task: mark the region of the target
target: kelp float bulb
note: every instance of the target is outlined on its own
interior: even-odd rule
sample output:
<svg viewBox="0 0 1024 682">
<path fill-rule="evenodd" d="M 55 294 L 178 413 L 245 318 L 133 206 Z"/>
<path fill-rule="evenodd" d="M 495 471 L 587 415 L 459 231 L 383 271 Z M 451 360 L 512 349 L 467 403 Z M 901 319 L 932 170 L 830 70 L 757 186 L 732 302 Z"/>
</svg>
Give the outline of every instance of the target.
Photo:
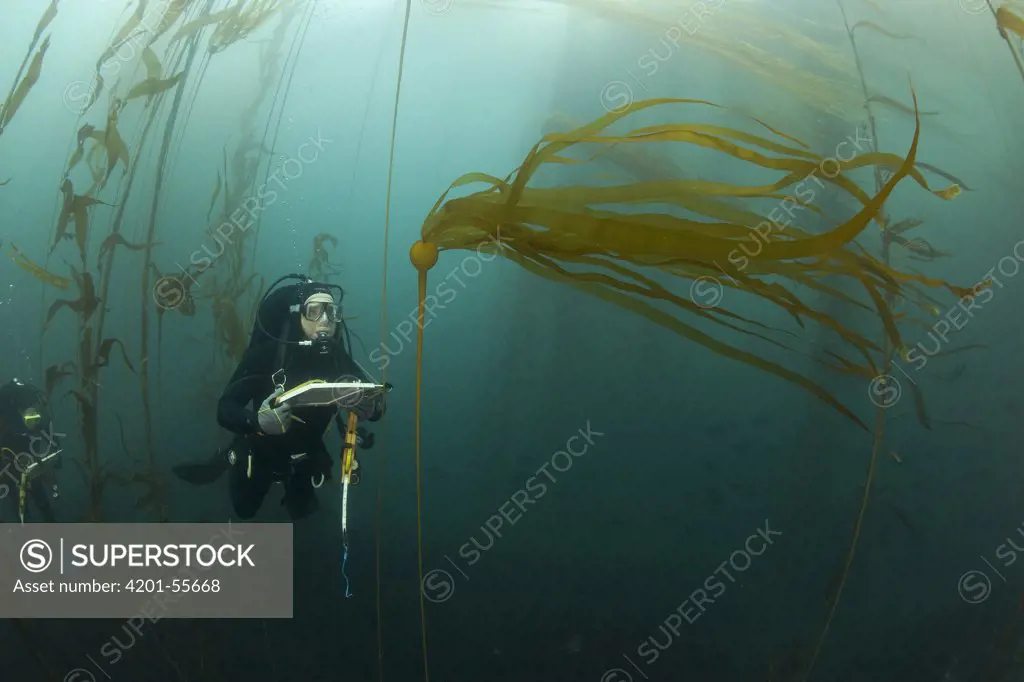
<svg viewBox="0 0 1024 682">
<path fill-rule="evenodd" d="M 425 273 L 433 267 L 437 263 L 439 254 L 437 246 L 432 243 L 421 241 L 417 241 L 412 246 L 410 250 L 410 259 L 415 268 L 422 273 Z"/>
</svg>

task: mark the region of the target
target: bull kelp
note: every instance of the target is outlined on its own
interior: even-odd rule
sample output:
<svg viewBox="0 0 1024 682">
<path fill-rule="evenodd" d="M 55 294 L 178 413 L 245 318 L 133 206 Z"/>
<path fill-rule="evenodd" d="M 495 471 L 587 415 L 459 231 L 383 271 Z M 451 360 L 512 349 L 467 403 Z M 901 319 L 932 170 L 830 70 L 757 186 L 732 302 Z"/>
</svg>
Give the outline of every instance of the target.
<svg viewBox="0 0 1024 682">
<path fill-rule="evenodd" d="M 933 190 L 916 164 L 921 129 L 916 94 L 912 92 L 916 129 L 905 157 L 872 150 L 845 160 L 818 157 L 799 139 L 751 119 L 763 134 L 707 124 L 675 122 L 613 134 L 606 131 L 617 122 L 644 110 L 664 112 L 680 107 L 725 108 L 710 101 L 660 98 L 635 103 L 625 111 L 612 112 L 574 130 L 544 134 L 517 169 L 504 178 L 471 172 L 455 180 L 432 208 L 409 255 L 419 274 L 416 411 L 418 464 L 423 345 L 428 273 L 444 251 L 471 250 L 499 255 L 546 279 L 565 284 L 635 314 L 713 352 L 795 384 L 825 403 L 865 431 L 871 430 L 851 409 L 807 376 L 721 340 L 689 323 L 686 316 L 742 334 L 754 342 L 808 356 L 775 337 L 795 334 L 743 316 L 723 306 L 703 307 L 677 290 L 689 291 L 692 282 L 724 274 L 723 286 L 762 298 L 766 308 L 782 309 L 803 329 L 808 321 L 836 333 L 856 360 L 831 351 L 809 358 L 839 374 L 869 382 L 881 374 L 891 354 L 886 349 L 903 346 L 891 300 L 903 296 L 914 304 L 916 288 L 940 289 L 962 298 L 973 290 L 892 267 L 854 243 L 872 221 L 884 228 L 883 204 L 900 182 L 909 177 L 935 197 L 949 201 L 958 195 L 956 185 Z M 757 187 L 679 179 L 650 180 L 621 185 L 536 186 L 535 178 L 543 168 L 592 163 L 601 153 L 578 159 L 569 156 L 575 147 L 643 146 L 671 143 L 714 150 L 739 163 L 782 173 L 778 181 Z M 857 214 L 826 233 L 817 233 L 720 200 L 741 197 L 799 202 L 779 194 L 815 174 L 860 202 Z M 842 301 L 875 314 L 884 328 L 885 344 L 878 344 L 794 292 L 798 283 L 820 295 L 820 302 Z M 872 197 L 851 179 L 851 171 L 867 167 L 890 173 Z M 641 211 L 651 204 L 669 205 L 694 214 L 695 218 Z M 449 199 L 450 193 L 475 185 L 484 187 L 468 195 Z M 861 301 L 844 291 L 843 282 L 867 295 Z M 804 208 L 821 209 L 808 201 Z"/>
<path fill-rule="evenodd" d="M 725 273 L 730 288 L 744 289 L 786 311 L 798 324 L 810 320 L 834 330 L 860 358 L 857 362 L 836 355 L 823 363 L 840 373 L 870 379 L 880 371 L 873 358 L 882 348 L 799 298 L 781 282 L 803 284 L 825 296 L 850 298 L 818 280 L 827 274 L 852 279 L 867 293 L 870 303 L 859 304 L 862 309 L 876 311 L 892 344 L 903 345 L 884 293 L 899 294 L 912 284 L 945 289 L 960 297 L 971 290 L 917 274 L 896 270 L 849 245 L 874 220 L 878 221 L 883 202 L 903 178 L 910 177 L 939 197 L 952 198 L 950 189 L 932 190 L 915 166 L 920 127 L 919 118 L 907 157 L 872 152 L 844 162 L 820 157 L 807 150 L 734 129 L 678 123 L 636 129 L 623 134 L 600 134 L 619 119 L 649 108 L 676 105 L 719 107 L 715 103 L 683 99 L 655 99 L 636 103 L 628 112 L 610 113 L 571 132 L 548 134 L 533 148 L 519 169 L 504 179 L 477 173 L 464 175 L 440 198 L 422 227 L 422 242 L 437 250 L 478 249 L 492 251 L 547 279 L 563 282 L 643 316 L 712 351 L 776 375 L 809 391 L 865 430 L 868 426 L 839 400 L 803 375 L 717 340 L 643 300 L 666 301 L 680 311 L 799 353 L 751 327 L 767 332 L 773 329 L 721 307 L 705 309 L 644 275 L 640 268 L 652 268 L 683 282 Z M 745 163 L 785 172 L 782 179 L 768 186 L 755 187 L 693 181 L 650 181 L 617 186 L 532 187 L 527 184 L 543 165 L 566 163 L 561 154 L 578 144 L 647 144 L 674 141 L 714 149 Z M 829 160 L 840 166 L 834 177 L 821 176 L 863 203 L 857 215 L 826 234 L 813 234 L 796 226 L 776 227 L 778 235 L 742 261 L 734 257 L 744 246 L 761 241 L 756 230 L 772 221 L 752 211 L 729 209 L 709 196 L 779 197 L 778 192 L 797 183 Z M 843 172 L 869 165 L 896 169 L 875 196 L 868 196 Z M 629 207 L 654 203 L 671 204 L 720 222 L 699 221 L 664 214 L 628 212 Z M 466 197 L 447 199 L 448 192 L 477 182 L 488 186 Z M 764 156 L 757 148 L 773 151 L 783 156 Z M 597 209 L 597 205 L 618 207 L 623 210 Z M 586 271 L 570 271 L 570 264 Z M 751 146 L 735 144 L 739 138 Z"/>
</svg>

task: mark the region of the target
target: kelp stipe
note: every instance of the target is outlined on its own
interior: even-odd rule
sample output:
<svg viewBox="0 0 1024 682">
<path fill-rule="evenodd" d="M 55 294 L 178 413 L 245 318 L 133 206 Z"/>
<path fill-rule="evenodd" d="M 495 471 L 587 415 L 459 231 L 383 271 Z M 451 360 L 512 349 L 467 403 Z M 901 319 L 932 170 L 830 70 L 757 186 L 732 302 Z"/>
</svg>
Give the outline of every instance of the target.
<svg viewBox="0 0 1024 682">
<path fill-rule="evenodd" d="M 424 579 L 422 567 L 422 532 L 421 509 L 422 505 L 421 452 L 422 415 L 421 410 L 422 382 L 423 336 L 425 317 L 425 305 L 427 293 L 427 273 L 438 261 L 438 250 L 436 246 L 419 240 L 411 246 L 410 255 L 411 262 L 418 272 L 416 366 L 415 407 L 414 419 L 417 502 L 417 525 L 419 576 L 421 586 Z M 420 595 L 422 646 L 424 661 L 425 680 L 429 681 L 425 620 L 425 613 L 423 609 L 423 589 L 421 588 Z"/>
</svg>

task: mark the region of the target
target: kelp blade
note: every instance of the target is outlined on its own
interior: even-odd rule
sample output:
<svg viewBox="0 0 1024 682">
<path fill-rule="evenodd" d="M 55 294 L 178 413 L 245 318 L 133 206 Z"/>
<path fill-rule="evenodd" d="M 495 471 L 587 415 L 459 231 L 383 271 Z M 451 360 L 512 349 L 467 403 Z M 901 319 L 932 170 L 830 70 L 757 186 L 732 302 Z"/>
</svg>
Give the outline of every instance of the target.
<svg viewBox="0 0 1024 682">
<path fill-rule="evenodd" d="M 708 190 L 733 197 L 772 198 L 824 160 L 802 149 L 766 140 L 741 130 L 703 125 L 669 124 L 614 134 L 603 132 L 620 119 L 647 108 L 684 104 L 724 108 L 703 100 L 660 99 L 637 102 L 626 112 L 613 112 L 571 131 L 547 134 L 529 153 L 517 171 L 504 180 L 485 174 L 468 174 L 455 181 L 437 203 L 421 229 L 423 241 L 444 249 L 489 249 L 535 273 L 571 285 L 646 318 L 718 354 L 779 376 L 816 396 L 862 428 L 866 425 L 836 398 L 803 375 L 724 342 L 681 321 L 676 315 L 686 313 L 735 328 L 744 323 L 770 329 L 720 306 L 706 311 L 623 265 L 655 270 L 686 286 L 702 277 L 723 276 L 741 283 L 735 287 L 786 311 L 800 323 L 807 317 L 836 332 L 848 348 L 867 359 L 860 365 L 829 351 L 836 370 L 870 380 L 878 371 L 870 356 L 881 349 L 827 314 L 828 298 L 850 300 L 838 287 L 813 289 L 827 299 L 815 308 L 796 297 L 786 286 L 838 275 L 867 293 L 869 302 L 861 307 L 874 310 L 896 347 L 902 346 L 895 319 L 883 293 L 898 296 L 908 282 L 963 292 L 946 282 L 894 270 L 852 243 L 872 220 L 879 219 L 881 207 L 899 182 L 910 176 L 927 188 L 914 166 L 921 126 L 914 94 L 915 133 L 906 157 L 873 155 L 895 170 L 876 197 L 869 196 L 841 172 L 828 180 L 863 204 L 857 214 L 828 232 L 816 234 L 797 225 L 787 225 L 765 238 L 756 224 L 702 221 L 666 213 L 637 213 L 637 205 L 672 202 L 691 211 L 723 213 L 723 206 L 684 198 Z M 669 141 L 719 151 L 734 161 L 785 173 L 779 182 L 752 187 L 673 180 L 647 181 L 613 187 L 565 186 L 538 188 L 531 182 L 541 166 L 563 167 L 574 145 L 627 145 Z M 487 187 L 467 196 L 447 199 L 452 189 L 482 182 Z M 745 145 L 773 150 L 777 155 L 770 158 Z M 776 343 L 762 334 L 740 329 L 763 340 Z M 741 268 L 732 257 L 747 253 Z M 665 312 L 659 302 L 673 306 L 676 314 Z M 763 225 L 774 224 L 762 215 Z"/>
</svg>

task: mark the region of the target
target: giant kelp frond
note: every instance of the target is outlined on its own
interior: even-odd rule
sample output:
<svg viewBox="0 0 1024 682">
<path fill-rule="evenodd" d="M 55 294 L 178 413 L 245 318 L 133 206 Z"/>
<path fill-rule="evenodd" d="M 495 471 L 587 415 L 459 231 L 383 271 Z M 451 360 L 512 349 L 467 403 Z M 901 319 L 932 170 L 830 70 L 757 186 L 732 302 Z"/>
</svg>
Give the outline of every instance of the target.
<svg viewBox="0 0 1024 682">
<path fill-rule="evenodd" d="M 47 38 L 34 56 L 24 77 L 17 85 L 6 102 L 0 108 L 0 134 L 6 128 L 41 75 L 43 60 L 50 44 L 49 38 Z"/>
<path fill-rule="evenodd" d="M 340 274 L 340 269 L 331 263 L 327 244 L 329 243 L 332 249 L 336 249 L 338 245 L 338 239 L 327 233 L 320 233 L 314 237 L 312 248 L 313 253 L 307 269 L 310 277 L 322 281 L 329 281 L 329 276 Z"/>
<path fill-rule="evenodd" d="M 118 52 L 121 47 L 137 39 L 146 33 L 147 27 L 143 22 L 148 6 L 147 0 L 140 0 L 133 13 L 118 30 L 108 46 L 98 59 L 94 67 L 95 83 L 90 89 L 90 95 L 88 100 L 81 109 L 80 113 L 84 113 L 89 110 L 98 99 L 105 86 L 105 80 L 101 74 L 105 68 L 107 62 L 118 56 Z"/>
<path fill-rule="evenodd" d="M 878 408 L 875 414 L 872 444 L 858 509 L 843 564 L 838 573 L 826 605 L 827 613 L 800 678 L 804 682 L 810 680 L 839 607 L 840 601 L 855 558 L 865 521 L 880 455 L 885 445 L 887 413 L 886 406 L 876 404 Z M 891 264 L 893 244 L 910 251 L 912 259 L 929 260 L 941 255 L 949 255 L 938 251 L 922 238 L 908 239 L 900 235 L 922 223 L 918 219 L 906 219 L 893 224 L 883 212 L 882 229 L 882 260 L 887 267 Z M 871 95 L 855 31 L 857 25 L 851 26 L 842 0 L 837 0 L 858 70 L 867 113 L 877 156 L 877 123 L 872 104 L 882 104 L 900 110 L 905 108 L 895 100 Z M 900 306 L 901 301 L 909 301 L 937 317 L 941 314 L 938 302 L 916 284 L 909 284 L 898 293 L 887 292 L 882 299 L 886 306 Z M 894 354 L 898 353 L 909 362 L 911 350 L 886 337 L 883 344 L 883 370 L 880 376 L 883 385 L 889 385 L 888 376 L 892 373 Z M 914 412 L 923 427 L 931 430 L 934 423 L 927 411 L 923 392 L 918 384 L 911 379 L 910 384 Z M 960 194 L 962 183 L 950 174 L 928 164 L 917 164 L 922 168 L 956 183 L 947 189 L 933 193 L 945 199 L 953 199 Z M 875 190 L 891 182 L 890 169 L 875 167 Z M 901 310 L 898 314 L 902 321 L 928 327 Z M 881 33 L 896 40 L 900 37 L 882 29 Z M 990 281 L 977 284 L 975 290 L 990 286 Z M 920 121 L 915 97 L 914 112 L 915 120 Z"/>
<path fill-rule="evenodd" d="M 237 2 L 223 10 L 205 14 L 182 26 L 172 39 L 172 43 L 195 34 L 206 27 L 213 25 L 215 29 L 208 43 L 208 49 L 210 53 L 220 52 L 236 42 L 246 38 L 263 26 L 273 16 L 281 10 L 293 4 L 295 0 L 237 0 Z"/>
<path fill-rule="evenodd" d="M 10 121 L 41 74 L 42 63 L 49 45 L 48 37 L 33 57 L 33 52 L 43 33 L 56 16 L 58 7 L 58 0 L 52 0 L 50 4 L 38 23 L 22 63 L 16 75 L 10 91 L 6 99 L 0 103 L 0 135 Z M 26 74 L 26 65 L 28 69 Z"/>
<path fill-rule="evenodd" d="M 1006 5 L 995 9 L 990 2 L 989 6 L 993 12 L 999 33 L 1007 43 L 1020 74 L 1024 79 L 1024 59 L 1022 55 L 1024 51 L 1024 8 L 1012 9 Z M 1016 36 L 1016 45 L 1015 43 L 1011 36 Z"/>
<path fill-rule="evenodd" d="M 150 50 L 150 47 L 183 17 L 187 14 L 188 6 L 195 0 L 170 0 L 163 9 L 164 10 L 151 35 L 146 50 Z"/>
<path fill-rule="evenodd" d="M 89 232 L 89 208 L 96 205 L 109 205 L 88 195 L 79 195 L 75 194 L 73 185 L 70 179 L 65 178 L 61 185 L 63 199 L 55 237 L 50 250 L 52 252 L 65 237 L 71 237 L 67 232 L 69 224 L 74 223 L 74 236 L 83 264 L 86 257 L 86 245 Z"/>
<path fill-rule="evenodd" d="M 686 294 L 696 282 L 717 279 L 726 299 L 744 291 L 784 311 L 801 326 L 810 321 L 833 331 L 859 359 L 857 363 L 832 352 L 828 364 L 833 370 L 869 380 L 880 373 L 873 357 L 881 348 L 826 312 L 831 302 L 841 300 L 877 314 L 895 348 L 903 346 L 894 316 L 886 300 L 915 284 L 965 295 L 970 291 L 918 274 L 894 270 L 852 243 L 873 220 L 878 220 L 882 205 L 900 181 L 909 176 L 930 189 L 915 167 L 920 121 L 906 157 L 870 152 L 845 162 L 815 156 L 789 135 L 781 142 L 736 129 L 680 122 L 609 134 L 605 129 L 632 113 L 656 107 L 720 105 L 697 100 L 655 99 L 634 104 L 628 112 L 612 113 L 572 131 L 546 134 L 515 172 L 505 179 L 473 173 L 459 178 L 439 200 L 422 227 L 422 241 L 442 249 L 476 249 L 497 253 L 548 279 L 563 282 L 644 317 L 716 353 L 773 374 L 802 387 L 863 427 L 861 420 L 824 389 L 797 372 L 725 342 L 685 321 L 688 316 L 797 353 L 766 334 L 784 332 L 747 318 L 722 305 L 705 307 Z M 613 186 L 537 187 L 536 175 L 546 166 L 563 164 L 576 145 L 639 145 L 671 142 L 715 151 L 743 164 L 782 173 L 777 182 L 753 186 L 690 180 L 653 180 Z M 795 224 L 782 225 L 756 211 L 719 202 L 715 197 L 780 200 L 795 211 L 818 208 L 809 200 L 797 201 L 801 185 L 810 178 L 843 189 L 863 205 L 856 215 L 828 232 L 816 234 Z M 847 174 L 874 162 L 895 168 L 893 174 L 875 196 L 867 195 Z M 841 291 L 837 280 L 821 281 L 826 275 L 851 282 L 868 296 L 864 303 Z M 450 192 L 478 182 L 486 187 L 467 196 L 448 198 Z M 797 283 L 820 295 L 812 303 L 793 292 Z M 651 205 L 672 207 L 672 212 L 639 212 Z M 931 191 L 942 198 L 953 198 L 948 190 Z"/>
<path fill-rule="evenodd" d="M 1000 29 L 1014 33 L 1019 37 L 1024 38 L 1024 18 L 1016 13 L 1011 9 L 1005 6 L 996 9 L 996 20 Z"/>
<path fill-rule="evenodd" d="M 14 244 L 10 244 L 10 256 L 13 262 L 29 273 L 38 280 L 44 283 L 52 285 L 59 289 L 67 289 L 71 283 L 70 279 L 56 275 L 35 263 L 17 248 Z"/>
<path fill-rule="evenodd" d="M 161 241 L 156 228 L 165 199 L 174 137 L 181 136 L 188 121 L 186 93 L 198 94 L 208 62 L 211 56 L 252 35 L 279 12 L 287 25 L 292 17 L 280 11 L 296 0 L 229 0 L 226 4 L 195 0 L 132 0 L 95 62 L 95 79 L 77 114 L 90 120 L 79 122 L 66 170 L 60 181 L 60 211 L 50 252 L 59 252 L 67 240 L 73 240 L 82 265 L 70 268 L 78 293 L 53 301 L 45 316 L 44 333 L 54 318 L 72 312 L 78 320 L 77 361 L 52 365 L 47 374 L 48 391 L 73 369 L 79 385 L 69 393 L 78 400 L 84 441 L 83 468 L 87 475 L 90 518 L 99 521 L 103 484 L 108 480 L 97 438 L 101 396 L 96 378 L 109 367 L 112 353 L 121 355 L 129 371 L 139 374 L 147 470 L 136 474 L 159 483 L 153 446 L 149 380 L 152 355 L 147 317 L 154 302 L 160 322 L 166 309 L 192 318 L 197 312 L 189 281 L 171 273 L 161 276 L 152 256 Z M 232 215 L 255 185 L 258 162 L 267 147 L 254 128 L 265 98 L 278 97 L 280 73 L 274 68 L 281 54 L 281 41 L 270 41 L 261 48 L 255 99 L 242 113 L 241 143 L 233 158 L 226 150 L 220 188 L 213 192 L 224 199 L 224 215 Z M 235 240 L 217 264 L 216 281 L 203 281 L 204 293 L 213 291 L 218 338 L 233 356 L 244 349 L 245 331 L 232 307 L 242 305 L 243 316 L 249 305 L 238 298 L 248 296 L 258 277 L 245 275 L 241 240 Z M 142 252 L 141 338 L 128 344 L 139 359 L 130 358 L 124 343 L 104 331 L 116 261 L 129 252 Z M 0 127 L 13 116 L 37 78 L 48 43 L 44 32 L 58 3 L 54 0 L 37 30 L 27 57 L 0 112 Z M 39 280 L 67 290 L 71 282 L 30 261 L 11 245 L 11 259 Z M 148 225 L 134 227 L 130 236 L 124 229 L 136 223 L 128 205 L 137 205 L 139 192 L 148 192 Z M 106 211 L 96 211 L 97 205 L 114 207 L 109 225 Z M 210 26 L 209 42 L 197 29 Z M 149 287 L 152 274 L 159 276 L 158 286 Z M 223 12 L 210 12 L 217 5 L 229 5 Z M 288 27 L 277 29 L 282 39 Z M 154 163 L 139 164 L 152 156 Z M 117 199 L 110 193 L 117 184 Z M 97 246 L 93 258 L 85 258 Z M 95 273 L 87 270 L 95 262 Z"/>
<path fill-rule="evenodd" d="M 188 276 L 203 279 L 201 296 L 187 297 L 177 311 L 189 315 L 195 312 L 195 300 L 210 300 L 215 336 L 219 353 L 215 358 L 237 363 L 246 348 L 248 326 L 242 321 L 250 314 L 247 299 L 258 302 L 260 295 L 256 274 L 247 275 L 247 253 L 254 248 L 264 207 L 264 198 L 257 202 L 260 166 L 271 155 L 283 110 L 277 99 L 288 94 L 288 87 L 281 87 L 284 70 L 280 62 L 281 53 L 287 53 L 293 71 L 305 32 L 301 22 L 293 38 L 297 45 L 285 50 L 289 31 L 295 24 L 298 13 L 280 11 L 293 6 L 292 0 L 283 2 L 239 3 L 220 13 L 205 15 L 185 24 L 179 32 L 181 36 L 193 34 L 204 26 L 217 25 L 210 39 L 209 53 L 214 54 L 228 46 L 217 42 L 220 36 L 234 36 L 233 41 L 247 36 L 276 15 L 279 20 L 270 39 L 261 43 L 258 71 L 258 88 L 255 96 L 241 114 L 239 141 L 231 152 L 225 147 L 215 175 L 208 209 L 206 235 L 223 249 L 212 268 L 213 258 L 201 260 Z M 268 98 L 271 100 L 271 115 L 264 124 L 256 121 Z M 231 230 L 229 239 L 225 235 L 225 227 Z M 268 163 L 266 171 L 268 177 L 271 169 Z"/>
<path fill-rule="evenodd" d="M 66 307 L 81 315 L 79 317 L 86 323 L 99 306 L 100 300 L 96 295 L 96 291 L 91 273 L 86 272 L 80 273 L 72 267 L 72 273 L 80 294 L 79 298 L 74 300 L 66 299 L 57 299 L 51 305 L 44 320 L 44 330 L 48 327 L 51 321 L 59 310 Z M 91 366 L 91 363 L 84 363 L 83 367 Z"/>
<path fill-rule="evenodd" d="M 17 112 L 40 77 L 45 56 L 50 44 L 50 40 L 48 36 L 36 52 L 32 55 L 41 36 L 57 14 L 58 0 L 51 0 L 50 4 L 39 21 L 23 60 L 16 75 L 8 95 L 0 104 L 0 136 L 2 134 Z"/>
</svg>

